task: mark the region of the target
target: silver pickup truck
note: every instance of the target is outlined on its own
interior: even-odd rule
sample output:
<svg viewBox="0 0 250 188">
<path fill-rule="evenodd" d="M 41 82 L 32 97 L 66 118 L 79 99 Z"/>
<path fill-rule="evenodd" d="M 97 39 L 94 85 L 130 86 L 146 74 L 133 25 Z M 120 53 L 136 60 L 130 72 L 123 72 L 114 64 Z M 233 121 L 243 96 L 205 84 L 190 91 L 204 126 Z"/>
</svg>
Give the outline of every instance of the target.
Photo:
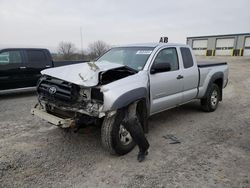
<svg viewBox="0 0 250 188">
<path fill-rule="evenodd" d="M 148 128 L 147 120 L 149 116 L 183 104 L 196 99 L 200 99 L 203 111 L 211 112 L 215 110 L 222 99 L 223 88 L 226 87 L 228 80 L 228 67 L 226 62 L 204 62 L 197 64 L 196 60 L 189 46 L 180 44 L 159 43 L 139 44 L 116 47 L 112 48 L 97 60 L 98 61 L 47 69 L 42 71 L 42 76 L 37 84 L 38 103 L 31 111 L 31 113 L 53 124 L 63 128 L 78 128 L 82 126 L 93 125 L 101 125 L 101 138 L 103 146 L 111 153 L 122 155 L 127 153 L 132 150 L 135 144 L 129 133 L 123 126 L 123 117 L 120 116 L 122 110 L 132 106 L 131 110 L 137 117 L 144 131 L 147 132 Z"/>
</svg>

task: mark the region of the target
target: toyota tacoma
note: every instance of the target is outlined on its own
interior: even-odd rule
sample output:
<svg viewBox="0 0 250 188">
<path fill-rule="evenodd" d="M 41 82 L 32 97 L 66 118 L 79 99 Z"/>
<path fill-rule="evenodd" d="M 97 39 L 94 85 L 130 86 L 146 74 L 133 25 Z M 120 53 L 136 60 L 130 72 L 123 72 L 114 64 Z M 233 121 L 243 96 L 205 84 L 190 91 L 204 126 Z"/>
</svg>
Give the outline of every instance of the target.
<svg viewBox="0 0 250 188">
<path fill-rule="evenodd" d="M 228 80 L 228 66 L 226 62 L 203 62 L 197 63 L 190 47 L 186 45 L 165 43 L 151 43 L 149 44 L 139 44 L 116 47 L 111 49 L 94 62 L 71 65 L 43 70 L 42 75 L 37 85 L 38 101 L 37 105 L 31 110 L 31 113 L 49 122 L 62 128 L 77 128 L 88 125 L 101 125 L 101 135 L 102 145 L 111 153 L 121 155 L 125 154 L 132 150 L 135 144 L 129 133 L 123 126 L 123 119 L 120 115 L 122 110 L 128 107 L 137 117 L 144 131 L 147 132 L 148 128 L 147 120 L 149 116 L 186 103 L 196 99 L 200 99 L 202 110 L 209 112 L 215 111 L 220 101 L 222 101 L 223 88 L 226 87 Z"/>
</svg>

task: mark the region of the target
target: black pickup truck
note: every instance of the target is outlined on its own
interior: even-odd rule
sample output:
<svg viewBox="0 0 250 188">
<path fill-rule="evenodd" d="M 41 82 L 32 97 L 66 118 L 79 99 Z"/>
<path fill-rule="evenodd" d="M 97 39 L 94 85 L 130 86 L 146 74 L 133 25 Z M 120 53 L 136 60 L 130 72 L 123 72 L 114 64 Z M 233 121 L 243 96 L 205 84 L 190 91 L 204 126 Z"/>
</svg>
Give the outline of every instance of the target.
<svg viewBox="0 0 250 188">
<path fill-rule="evenodd" d="M 48 49 L 32 48 L 9 48 L 0 50 L 0 94 L 7 93 L 12 91 L 27 90 L 31 89 L 36 86 L 37 80 L 41 77 L 40 71 L 51 67 L 55 67 L 84 62 L 87 61 L 53 61 L 50 53 Z"/>
</svg>

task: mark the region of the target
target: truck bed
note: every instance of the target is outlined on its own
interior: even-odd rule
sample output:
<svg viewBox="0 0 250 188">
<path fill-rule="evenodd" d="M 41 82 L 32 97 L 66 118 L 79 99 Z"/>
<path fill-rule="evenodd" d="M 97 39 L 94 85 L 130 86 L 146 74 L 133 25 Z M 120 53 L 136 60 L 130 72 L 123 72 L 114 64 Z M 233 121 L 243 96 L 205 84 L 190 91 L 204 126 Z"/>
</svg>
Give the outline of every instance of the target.
<svg viewBox="0 0 250 188">
<path fill-rule="evenodd" d="M 202 98 L 205 94 L 210 81 L 212 79 L 211 77 L 216 74 L 224 74 L 222 75 L 223 79 L 223 83 L 222 84 L 223 88 L 225 87 L 228 81 L 228 66 L 226 62 L 207 61 L 200 61 L 198 62 L 197 62 L 199 73 L 199 85 L 198 89 L 199 91 L 197 99 L 198 98 Z"/>
<path fill-rule="evenodd" d="M 205 67 L 218 66 L 227 65 L 227 62 L 223 62 L 209 61 L 198 61 L 197 64 L 199 68 Z"/>
</svg>

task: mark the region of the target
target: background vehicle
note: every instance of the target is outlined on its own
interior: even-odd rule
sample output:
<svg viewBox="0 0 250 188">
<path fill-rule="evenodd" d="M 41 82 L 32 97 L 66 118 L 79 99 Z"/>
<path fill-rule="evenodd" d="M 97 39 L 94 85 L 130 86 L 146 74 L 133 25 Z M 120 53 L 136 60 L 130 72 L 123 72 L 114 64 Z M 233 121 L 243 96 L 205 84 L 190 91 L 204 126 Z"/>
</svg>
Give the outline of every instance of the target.
<svg viewBox="0 0 250 188">
<path fill-rule="evenodd" d="M 121 111 L 128 107 L 134 106 L 134 114 L 139 120 L 145 132 L 148 132 L 147 123 L 147 118 L 152 115 L 188 102 L 194 99 L 200 99 L 203 110 L 210 112 L 216 110 L 218 104 L 222 99 L 223 88 L 227 85 L 228 79 L 228 68 L 227 63 L 212 62 L 205 62 L 198 64 L 189 46 L 180 44 L 158 43 L 151 44 L 141 44 L 117 47 L 110 50 L 95 62 L 66 66 L 42 71 L 42 76 L 37 87 L 39 104 L 30 111 L 41 118 L 61 127 L 69 127 L 102 123 L 102 145 L 111 153 L 122 155 L 130 151 L 135 145 L 129 133 L 123 126 L 123 118 Z M 69 74 L 65 74 L 66 70 Z"/>
<path fill-rule="evenodd" d="M 0 50 L 0 93 L 9 92 L 10 89 L 18 89 L 23 88 L 32 87 L 36 86 L 38 80 L 41 75 L 41 70 L 52 67 L 56 67 L 71 64 L 79 63 L 84 61 L 53 61 L 50 53 L 47 49 L 27 48 L 14 48 L 10 49 L 6 49 Z"/>
</svg>

